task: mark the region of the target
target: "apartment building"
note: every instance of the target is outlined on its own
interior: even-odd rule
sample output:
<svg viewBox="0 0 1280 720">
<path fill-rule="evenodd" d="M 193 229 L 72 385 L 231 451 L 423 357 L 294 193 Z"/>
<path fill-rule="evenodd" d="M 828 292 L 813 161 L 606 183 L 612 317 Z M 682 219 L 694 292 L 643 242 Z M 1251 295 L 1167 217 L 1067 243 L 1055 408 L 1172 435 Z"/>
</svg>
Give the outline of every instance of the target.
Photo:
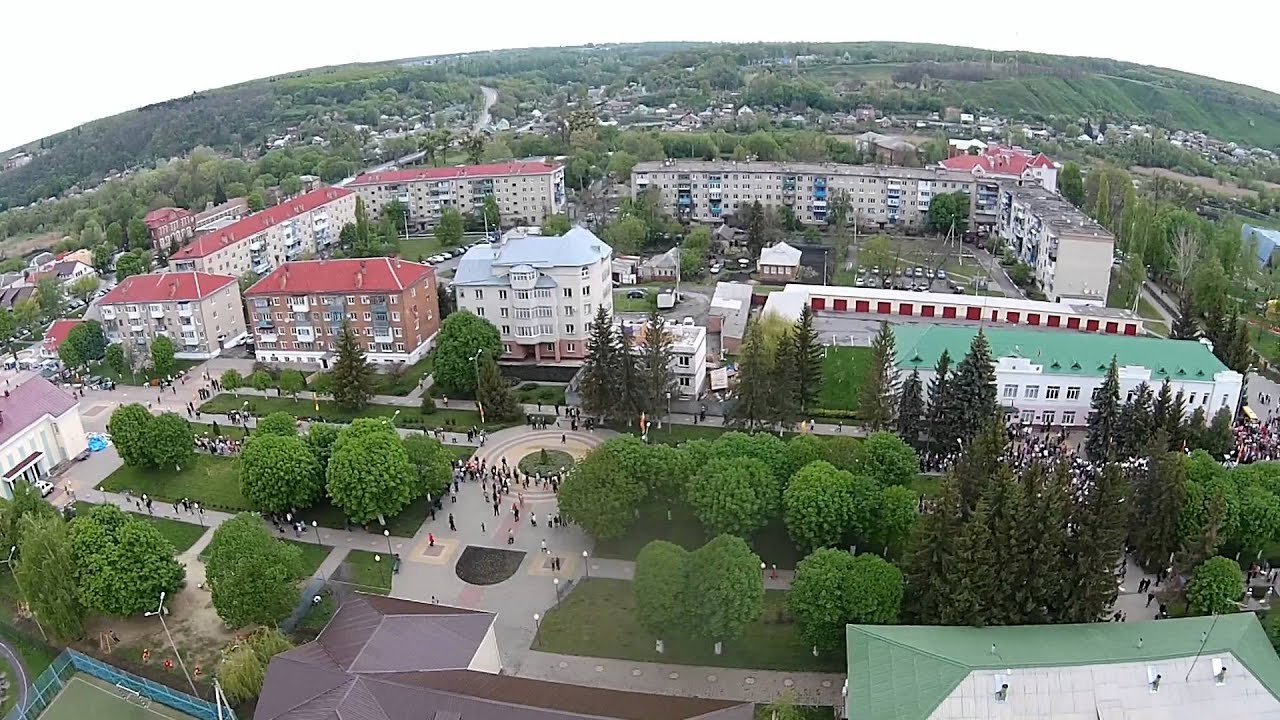
<svg viewBox="0 0 1280 720">
<path fill-rule="evenodd" d="M 286 262 L 246 290 L 245 301 L 254 332 L 256 358 L 263 362 L 309 363 L 329 368 L 344 323 L 354 331 L 370 363 L 413 363 L 421 359 L 433 346 L 440 324 L 436 278 L 432 266 L 390 258 L 372 258 Z"/>
<path fill-rule="evenodd" d="M 195 232 L 197 236 L 223 228 L 250 213 L 247 198 L 243 197 L 229 199 L 225 202 L 215 206 L 211 201 L 202 212 L 195 214 Z"/>
<path fill-rule="evenodd" d="M 480 213 L 486 197 L 492 195 L 496 200 L 504 225 L 540 225 L 547 216 L 565 212 L 564 169 L 561 165 L 539 161 L 513 161 L 497 164 L 434 168 L 413 168 L 370 173 L 357 177 L 346 185 L 362 197 L 371 218 L 377 218 L 388 203 L 396 200 L 408 208 L 408 222 L 411 228 L 421 230 L 435 225 L 444 209 L 453 208 L 464 214 Z"/>
<path fill-rule="evenodd" d="M 989 145 L 976 141 L 965 142 L 952 140 L 949 147 L 950 157 L 940 163 L 941 168 L 970 174 L 974 180 L 974 194 L 972 226 L 989 232 L 996 224 L 1001 187 L 1039 187 L 1051 193 L 1057 193 L 1057 165 L 1044 153 L 1034 153 L 1018 146 Z"/>
<path fill-rule="evenodd" d="M 1114 237 L 1110 232 L 1063 198 L 1038 187 L 1004 187 L 1001 193 L 997 229 L 999 235 L 1009 241 L 1017 257 L 1034 269 L 1036 282 L 1050 301 L 1104 306 L 1106 302 L 1114 253 Z"/>
<path fill-rule="evenodd" d="M 130 343 L 136 352 L 145 352 L 154 338 L 162 334 L 174 342 L 177 357 L 187 359 L 206 359 L 218 356 L 224 348 L 241 344 L 248 336 L 238 282 L 235 277 L 198 272 L 163 272 L 128 277 L 99 300 L 104 331 L 110 342 Z"/>
<path fill-rule="evenodd" d="M 458 308 L 470 311 L 494 324 L 499 330 L 504 347 L 503 361 L 581 363 L 585 357 L 589 326 L 598 308 L 603 305 L 612 316 L 612 248 L 588 230 L 578 226 L 561 236 L 526 234 L 522 228 L 506 232 L 497 242 L 473 246 L 460 260 L 453 283 Z"/>
<path fill-rule="evenodd" d="M 287 200 L 281 204 L 244 217 L 220 229 L 200 236 L 171 255 L 168 261 L 172 271 L 194 271 L 239 277 L 249 273 L 263 275 L 286 262 L 303 258 L 334 246 L 344 225 L 355 222 L 355 192 L 343 188 L 325 187 Z"/>
<path fill-rule="evenodd" d="M 632 190 L 634 195 L 656 187 L 665 209 L 676 217 L 703 222 L 719 222 L 722 217 L 735 214 L 758 200 L 764 207 L 790 207 L 800 221 L 809 224 L 826 224 L 831 197 L 839 191 L 847 194 L 851 210 L 850 223 L 856 217 L 860 227 L 918 226 L 924 223 L 933 195 L 961 191 L 973 196 L 974 177 L 967 173 L 936 168 L 914 168 L 887 166 L 802 163 L 668 160 L 638 163 L 632 171 Z"/>
<path fill-rule="evenodd" d="M 167 253 L 187 240 L 194 237 L 196 220 L 195 215 L 185 209 L 172 207 L 164 207 L 147 212 L 143 221 L 147 228 L 154 249 Z"/>
<path fill-rule="evenodd" d="M 707 327 L 688 324 L 678 324 L 672 321 L 663 325 L 663 330 L 671 339 L 670 351 L 671 357 L 669 365 L 674 381 L 670 399 L 690 400 L 700 398 L 708 382 L 707 361 Z M 633 350 L 640 348 L 645 340 L 645 321 L 618 321 L 619 329 L 631 338 Z"/>
</svg>

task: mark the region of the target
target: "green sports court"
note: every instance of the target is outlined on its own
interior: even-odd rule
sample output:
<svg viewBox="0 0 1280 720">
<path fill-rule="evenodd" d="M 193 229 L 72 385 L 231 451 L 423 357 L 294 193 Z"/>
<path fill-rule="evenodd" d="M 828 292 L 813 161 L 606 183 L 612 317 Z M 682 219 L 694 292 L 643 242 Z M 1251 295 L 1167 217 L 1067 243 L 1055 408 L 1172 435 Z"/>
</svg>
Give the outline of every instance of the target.
<svg viewBox="0 0 1280 720">
<path fill-rule="evenodd" d="M 144 698 L 99 679 L 77 671 L 64 681 L 63 688 L 40 715 L 40 720 L 84 720 L 89 717 L 98 720 L 194 720 L 191 716 L 168 707 L 158 702 Z"/>
</svg>

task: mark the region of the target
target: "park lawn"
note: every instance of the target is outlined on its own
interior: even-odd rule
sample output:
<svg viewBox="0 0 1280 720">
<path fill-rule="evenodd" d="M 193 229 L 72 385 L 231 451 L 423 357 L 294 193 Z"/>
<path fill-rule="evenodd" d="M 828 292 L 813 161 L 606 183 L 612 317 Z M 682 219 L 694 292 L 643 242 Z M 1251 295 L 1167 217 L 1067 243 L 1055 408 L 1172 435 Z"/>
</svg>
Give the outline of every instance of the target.
<svg viewBox="0 0 1280 720">
<path fill-rule="evenodd" d="M 391 558 L 384 554 L 361 550 L 351 550 L 344 562 L 350 583 L 356 586 L 359 591 L 386 595 L 390 593 L 392 581 L 392 567 Z"/>
<path fill-rule="evenodd" d="M 315 639 L 328 623 L 336 610 L 336 604 L 331 593 L 325 591 L 321 596 L 321 602 L 310 607 L 292 633 L 292 638 L 296 644 L 304 644 Z"/>
<path fill-rule="evenodd" d="M 1170 327 L 1156 307 L 1145 297 L 1140 297 L 1138 304 L 1138 313 L 1144 320 L 1144 324 L 1147 329 L 1163 337 L 1168 337 L 1170 333 Z"/>
<path fill-rule="evenodd" d="M 305 542 L 306 534 L 301 538 L 297 539 L 281 538 L 286 542 L 298 548 L 301 554 L 301 567 L 303 582 L 310 578 L 317 570 L 333 549 L 323 545 L 317 545 L 314 541 L 314 531 L 309 529 L 310 536 L 314 542 Z"/>
<path fill-rule="evenodd" d="M 381 535 L 383 529 L 389 530 L 393 536 L 404 538 L 412 538 L 430 514 L 430 508 L 424 497 L 413 501 L 397 515 L 386 518 L 387 523 L 385 528 L 377 524 L 376 520 L 367 523 L 362 527 L 372 535 Z M 359 531 L 362 526 L 349 522 L 343 511 L 329 502 L 328 498 L 324 498 L 314 506 L 303 511 L 301 515 L 305 520 L 317 522 L 320 527 L 331 529 Z"/>
<path fill-rule="evenodd" d="M 130 489 L 135 497 L 145 494 L 159 502 L 170 502 L 188 498 L 208 509 L 236 512 L 252 510 L 249 501 L 241 494 L 238 481 L 239 469 L 238 458 L 197 454 L 193 463 L 178 472 L 128 466 L 122 466 L 106 478 L 99 487 L 104 491 L 119 492 Z"/>
<path fill-rule="evenodd" d="M 424 376 L 431 374 L 433 367 L 433 355 L 429 354 L 411 366 L 375 366 L 375 370 L 386 370 L 394 368 L 394 371 L 376 372 L 373 377 L 373 389 L 375 395 L 394 396 L 404 397 L 410 395 L 419 385 Z M 307 389 L 325 394 L 331 394 L 331 373 L 322 373 L 310 382 Z"/>
<path fill-rule="evenodd" d="M 540 403 L 545 406 L 566 405 L 566 387 L 561 385 L 542 385 L 534 383 L 526 383 L 519 386 L 515 393 L 517 401 L 522 404 L 535 404 Z"/>
<path fill-rule="evenodd" d="M 613 296 L 614 302 L 614 312 L 623 312 L 646 313 L 657 308 L 657 292 L 648 292 L 644 298 L 627 298 L 627 290 L 619 290 L 614 292 Z"/>
<path fill-rule="evenodd" d="M 871 347 L 829 347 L 826 351 L 822 369 L 822 385 L 818 400 L 820 409 L 853 411 L 858 408 L 858 401 L 860 392 L 870 371 L 873 358 Z"/>
<path fill-rule="evenodd" d="M 100 362 L 90 369 L 89 374 L 111 379 L 119 385 L 145 386 L 150 384 L 152 377 L 149 369 L 136 374 L 128 373 L 118 374 L 104 362 Z M 188 370 L 205 361 L 199 360 L 175 359 L 175 374 Z"/>
<path fill-rule="evenodd" d="M 435 428 L 451 426 L 460 430 L 468 429 L 473 425 L 492 430 L 514 426 L 517 422 L 481 422 L 478 412 L 469 410 L 438 409 L 426 414 L 418 407 L 371 404 L 356 412 L 342 408 L 332 401 L 322 400 L 315 402 L 306 399 L 296 400 L 286 397 L 237 396 L 233 394 L 221 393 L 200 406 L 201 413 L 224 414 L 247 406 L 248 411 L 257 416 L 262 416 L 275 412 L 284 412 L 301 419 L 346 424 L 357 418 L 390 418 L 398 414 L 395 424 L 400 427 Z"/>
<path fill-rule="evenodd" d="M 941 489 L 942 475 L 932 475 L 920 473 L 916 477 L 908 486 L 924 497 L 929 498 L 935 498 L 939 496 Z"/>
<path fill-rule="evenodd" d="M 186 551 L 198 541 L 206 531 L 206 527 L 196 522 L 188 522 L 130 511 L 135 516 L 152 525 L 175 547 L 176 551 L 180 554 Z M 82 501 L 75 502 L 75 509 L 77 514 L 83 514 L 100 504 Z M 197 516 L 192 516 L 194 521 Z"/>
<path fill-rule="evenodd" d="M 444 446 L 449 453 L 456 459 L 467 461 L 475 454 L 477 448 L 473 446 L 445 444 Z"/>
<path fill-rule="evenodd" d="M 715 656 L 712 641 L 692 638 L 681 632 L 665 639 L 665 654 L 655 652 L 654 637 L 644 630 L 637 620 L 632 582 L 622 580 L 591 578 L 579 582 L 559 604 L 548 611 L 540 624 L 532 649 L 544 652 L 670 664 L 787 671 L 813 671 L 836 672 L 845 668 L 844 653 L 813 655 L 810 647 L 799 638 L 794 623 L 785 619 L 785 591 L 765 591 L 763 617 L 747 627 L 740 639 L 724 642 L 723 654 Z"/>
<path fill-rule="evenodd" d="M 418 262 L 438 253 L 445 247 L 434 235 L 425 237 L 412 237 L 408 239 L 400 239 L 398 243 L 399 254 L 401 258 L 414 262 Z"/>
<path fill-rule="evenodd" d="M 216 436 L 240 440 L 249 434 L 247 430 L 241 426 L 226 424 L 218 424 L 216 434 L 214 431 L 213 425 L 209 423 L 193 422 L 189 422 L 194 435 L 199 436 Z"/>
<path fill-rule="evenodd" d="M 597 557 L 628 560 L 634 560 L 644 546 L 654 540 L 665 540 L 690 550 L 700 547 L 712 538 L 687 505 L 671 506 L 671 520 L 667 517 L 668 506 L 661 503 L 649 503 L 639 508 L 639 517 L 620 538 L 597 541 L 594 553 Z M 749 544 L 763 562 L 790 570 L 803 557 L 787 534 L 780 516 L 751 538 Z"/>
<path fill-rule="evenodd" d="M 677 423 L 667 423 L 660 429 L 655 426 L 650 429 L 648 441 L 655 444 L 678 445 L 687 441 L 697 439 L 702 439 L 713 441 L 726 432 L 731 432 L 736 428 L 708 425 L 693 425 Z M 636 435 L 641 435 L 639 430 L 633 422 L 624 426 L 612 422 L 608 428 L 618 432 Z"/>
</svg>

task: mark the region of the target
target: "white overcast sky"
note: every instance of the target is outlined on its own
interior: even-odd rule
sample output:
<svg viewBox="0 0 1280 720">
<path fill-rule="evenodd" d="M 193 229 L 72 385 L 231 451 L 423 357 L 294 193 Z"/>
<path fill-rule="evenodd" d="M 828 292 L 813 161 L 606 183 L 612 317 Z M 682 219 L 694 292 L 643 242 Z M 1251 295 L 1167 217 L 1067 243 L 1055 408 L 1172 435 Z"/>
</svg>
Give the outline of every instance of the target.
<svg viewBox="0 0 1280 720">
<path fill-rule="evenodd" d="M 735 2 L 567 0 L 518 0 L 370 2 L 239 0 L 205 2 L 9 0 L 0 5 L 0 150 L 104 116 L 199 90 L 310 67 L 455 52 L 518 47 L 663 40 L 744 41 L 907 41 L 1105 57 L 1179 69 L 1280 92 L 1280 65 L 1266 33 L 1280 25 L 1280 4 L 1271 0 L 1220 0 L 1210 5 L 1179 0 L 1169 3 L 1088 0 L 967 5 L 949 0 L 922 0 L 890 5 L 832 1 L 794 5 L 748 0 Z M 1262 35 L 1241 36 L 1241 27 L 1260 28 Z"/>
</svg>

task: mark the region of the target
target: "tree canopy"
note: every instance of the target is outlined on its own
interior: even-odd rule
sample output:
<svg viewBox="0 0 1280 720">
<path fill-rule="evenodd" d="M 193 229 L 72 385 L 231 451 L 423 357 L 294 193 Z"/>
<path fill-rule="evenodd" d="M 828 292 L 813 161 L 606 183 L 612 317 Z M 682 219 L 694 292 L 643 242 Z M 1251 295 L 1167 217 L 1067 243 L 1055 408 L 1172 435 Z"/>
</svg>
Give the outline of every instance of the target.
<svg viewBox="0 0 1280 720">
<path fill-rule="evenodd" d="M 155 526 L 112 505 L 99 505 L 75 518 L 71 524 L 72 545 L 77 570 L 76 574 L 80 601 L 87 608 L 110 615 L 131 616 L 156 609 L 162 593 L 172 594 L 183 584 L 185 570 L 176 560 L 174 547 Z"/>
<path fill-rule="evenodd" d="M 501 339 L 497 329 L 490 322 L 466 310 L 459 310 L 446 317 L 437 336 L 437 347 L 434 354 L 433 369 L 434 382 L 449 393 L 473 396 L 476 390 L 477 372 L 477 353 L 494 361 L 503 354 Z"/>
<path fill-rule="evenodd" d="M 417 481 L 406 450 L 396 430 L 383 419 L 361 418 L 354 421 L 340 432 L 333 445 L 326 472 L 327 477 L 326 488 L 333 502 L 354 522 L 363 523 L 396 515 L 416 497 Z"/>
<path fill-rule="evenodd" d="M 245 513 L 222 523 L 215 531 L 206 553 L 206 577 L 212 592 L 212 602 L 219 616 L 231 627 L 238 628 L 253 624 L 272 625 L 287 617 L 298 602 L 297 583 L 302 573 L 300 549 L 271 536 L 259 517 Z"/>
</svg>

